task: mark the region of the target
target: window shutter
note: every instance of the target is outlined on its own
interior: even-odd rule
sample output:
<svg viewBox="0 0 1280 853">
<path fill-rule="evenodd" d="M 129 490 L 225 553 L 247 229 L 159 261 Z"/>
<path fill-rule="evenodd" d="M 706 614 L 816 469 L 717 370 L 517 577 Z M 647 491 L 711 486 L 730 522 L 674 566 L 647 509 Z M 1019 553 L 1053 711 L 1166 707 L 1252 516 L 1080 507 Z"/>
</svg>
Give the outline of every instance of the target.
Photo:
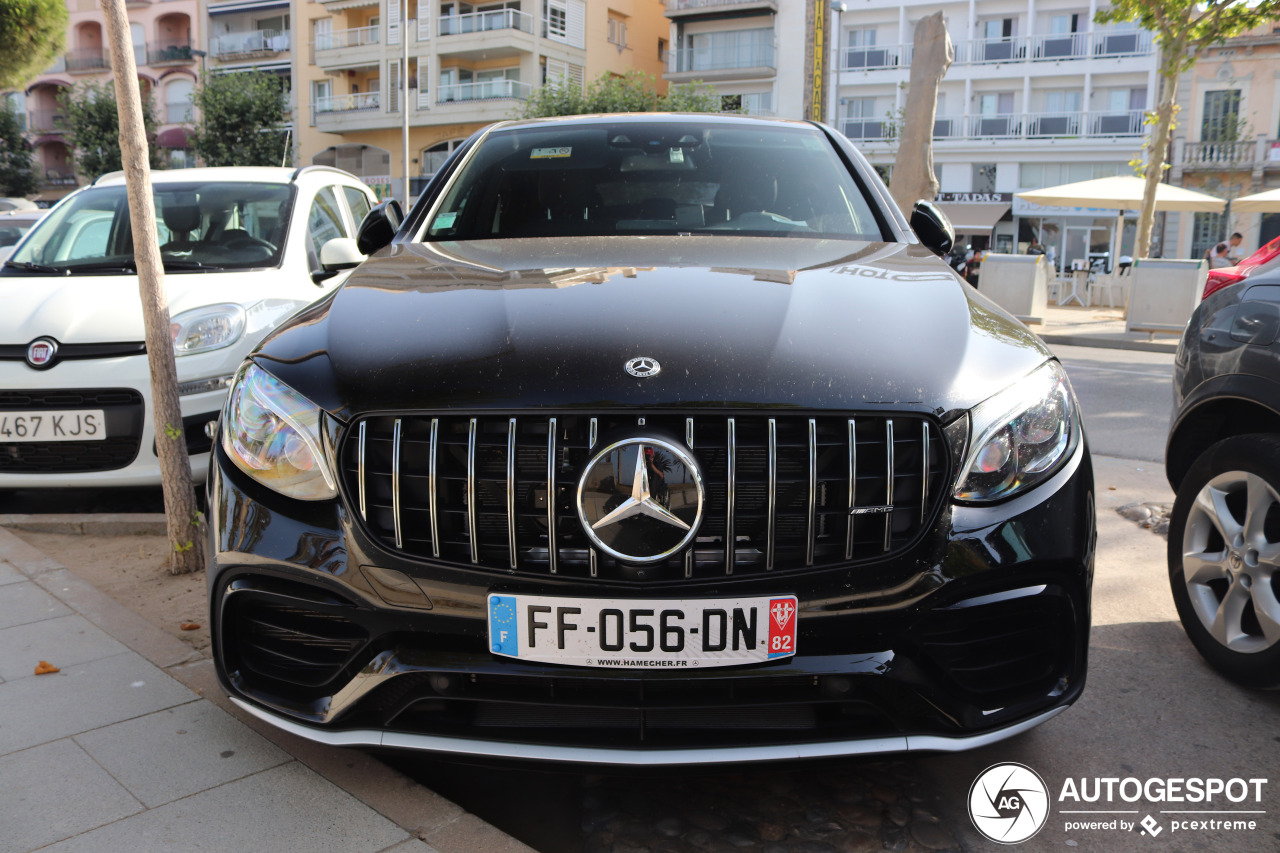
<svg viewBox="0 0 1280 853">
<path fill-rule="evenodd" d="M 570 45 L 581 49 L 585 48 L 585 13 L 586 5 L 584 0 L 568 0 L 567 5 L 566 40 Z"/>
<path fill-rule="evenodd" d="M 387 90 L 385 94 L 385 100 L 388 112 L 394 113 L 399 111 L 400 86 L 400 65 L 398 60 L 389 60 L 387 70 Z"/>
<path fill-rule="evenodd" d="M 567 66 L 567 76 L 573 88 L 580 92 L 583 90 L 585 77 L 584 66 L 568 63 Z"/>
<path fill-rule="evenodd" d="M 401 0 L 387 0 L 387 43 L 390 45 L 396 45 L 400 44 L 400 16 Z"/>
<path fill-rule="evenodd" d="M 417 78 L 418 82 L 417 93 L 417 109 L 422 110 L 429 108 L 428 78 L 429 67 L 425 57 L 420 57 L 417 69 Z"/>
<path fill-rule="evenodd" d="M 429 38 L 429 24 L 431 3 L 427 0 L 418 0 L 417 9 L 417 40 L 424 41 Z M 422 88 L 420 85 L 420 92 Z"/>
<path fill-rule="evenodd" d="M 560 60 L 549 58 L 545 58 L 545 83 L 551 85 L 568 78 L 568 64 Z"/>
</svg>

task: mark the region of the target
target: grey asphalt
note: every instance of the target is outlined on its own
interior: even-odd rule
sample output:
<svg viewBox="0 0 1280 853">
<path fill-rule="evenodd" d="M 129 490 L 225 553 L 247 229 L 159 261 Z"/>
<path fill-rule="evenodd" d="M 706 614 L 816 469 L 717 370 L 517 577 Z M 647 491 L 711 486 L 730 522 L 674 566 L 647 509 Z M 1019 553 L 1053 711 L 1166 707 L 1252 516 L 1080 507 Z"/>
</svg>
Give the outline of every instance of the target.
<svg viewBox="0 0 1280 853">
<path fill-rule="evenodd" d="M 1162 462 L 1172 409 L 1173 354 L 1049 344 L 1066 370 L 1081 406 L 1086 430 L 1092 451 L 1101 455 Z"/>
</svg>

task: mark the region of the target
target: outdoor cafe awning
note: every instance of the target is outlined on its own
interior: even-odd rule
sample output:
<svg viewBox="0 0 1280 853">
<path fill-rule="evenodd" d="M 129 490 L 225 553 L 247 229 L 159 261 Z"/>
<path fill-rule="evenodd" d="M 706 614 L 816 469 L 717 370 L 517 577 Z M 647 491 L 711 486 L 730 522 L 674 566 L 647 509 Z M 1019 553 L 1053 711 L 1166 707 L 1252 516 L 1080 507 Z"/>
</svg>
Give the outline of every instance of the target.
<svg viewBox="0 0 1280 853">
<path fill-rule="evenodd" d="M 1039 205 L 1126 210 L 1141 210 L 1145 181 L 1137 176 L 1116 176 L 1067 184 L 1049 188 L 1016 193 L 1016 197 Z M 1202 193 L 1160 182 L 1157 186 L 1155 209 L 1163 211 L 1207 212 L 1219 213 L 1226 205 L 1224 200 Z"/>
<path fill-rule="evenodd" d="M 1232 212 L 1245 213 L 1255 213 L 1280 212 L 1280 188 L 1236 198 L 1232 203 Z"/>
<path fill-rule="evenodd" d="M 994 226 L 1010 209 L 1011 204 L 1003 202 L 980 202 L 972 203 L 940 202 L 936 204 L 951 222 L 956 232 L 975 233 L 990 232 Z"/>
</svg>

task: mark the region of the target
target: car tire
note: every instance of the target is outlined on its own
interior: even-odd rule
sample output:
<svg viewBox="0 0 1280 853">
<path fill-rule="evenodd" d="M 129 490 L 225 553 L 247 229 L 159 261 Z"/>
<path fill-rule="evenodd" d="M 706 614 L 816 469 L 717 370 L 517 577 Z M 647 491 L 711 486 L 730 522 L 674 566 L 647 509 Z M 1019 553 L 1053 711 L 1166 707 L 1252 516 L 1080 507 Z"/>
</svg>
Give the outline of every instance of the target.
<svg viewBox="0 0 1280 853">
<path fill-rule="evenodd" d="M 1233 437 L 1214 444 L 1195 461 L 1181 483 L 1169 522 L 1168 559 L 1171 590 L 1184 630 L 1200 654 L 1225 677 L 1251 688 L 1280 689 L 1280 437 L 1258 434 Z"/>
</svg>

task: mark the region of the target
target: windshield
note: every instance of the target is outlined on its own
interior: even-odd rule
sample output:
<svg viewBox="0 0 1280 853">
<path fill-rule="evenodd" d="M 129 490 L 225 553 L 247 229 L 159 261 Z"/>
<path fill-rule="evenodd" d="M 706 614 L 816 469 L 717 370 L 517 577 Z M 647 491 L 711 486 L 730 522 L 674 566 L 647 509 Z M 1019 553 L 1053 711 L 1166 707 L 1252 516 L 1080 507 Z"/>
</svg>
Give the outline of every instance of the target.
<svg viewBox="0 0 1280 853">
<path fill-rule="evenodd" d="M 454 180 L 428 224 L 426 240 L 450 240 L 587 235 L 723 233 L 875 240 L 886 239 L 858 182 L 819 129 L 805 126 L 650 122 L 600 123 L 498 130 L 490 134 Z"/>
<path fill-rule="evenodd" d="M 222 182 L 155 185 L 154 194 L 160 250 L 167 271 L 188 271 L 259 268 L 278 265 L 290 212 L 293 189 L 290 185 Z M 37 224 L 25 242 L 6 264 L 7 268 L 43 273 L 129 274 L 135 270 L 132 237 L 125 186 L 84 189 L 59 206 Z"/>
</svg>

